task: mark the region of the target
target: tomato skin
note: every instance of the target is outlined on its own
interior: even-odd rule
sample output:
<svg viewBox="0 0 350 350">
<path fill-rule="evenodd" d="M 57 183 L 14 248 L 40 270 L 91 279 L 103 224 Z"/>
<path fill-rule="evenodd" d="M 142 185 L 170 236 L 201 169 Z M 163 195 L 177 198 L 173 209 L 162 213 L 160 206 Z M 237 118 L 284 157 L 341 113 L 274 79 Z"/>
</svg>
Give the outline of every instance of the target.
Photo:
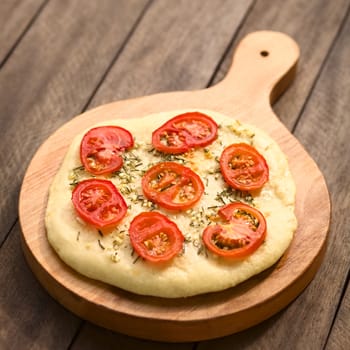
<svg viewBox="0 0 350 350">
<path fill-rule="evenodd" d="M 89 179 L 79 182 L 72 192 L 72 201 L 78 215 L 86 222 L 99 229 L 115 226 L 125 215 L 127 211 L 127 205 L 124 199 L 112 182 L 107 180 L 95 179 Z"/>
<path fill-rule="evenodd" d="M 133 219 L 130 225 L 129 232 L 130 241 L 137 254 L 148 261 L 155 263 L 162 263 L 170 260 L 180 253 L 183 247 L 184 237 L 175 223 L 159 212 L 142 212 Z"/>
<path fill-rule="evenodd" d="M 261 212 L 254 208 L 242 203 L 236 202 L 222 207 L 219 211 L 219 215 L 225 223 L 223 224 L 210 225 L 204 230 L 202 238 L 205 245 L 210 251 L 217 255 L 225 258 L 236 259 L 245 258 L 255 252 L 265 240 L 266 234 L 266 220 Z"/>
<path fill-rule="evenodd" d="M 269 169 L 265 158 L 253 147 L 244 143 L 240 143 L 236 144 L 233 144 L 225 148 L 220 157 L 220 164 L 221 172 L 226 182 L 235 189 L 243 191 L 250 191 L 259 189 L 269 180 Z"/>
<path fill-rule="evenodd" d="M 116 126 L 103 126 L 90 129 L 83 137 L 80 147 L 80 159 L 86 171 L 96 175 L 111 173 L 120 169 L 123 163 L 122 152 L 133 147 L 134 143 L 133 137 L 129 131 L 123 128 Z"/>
<path fill-rule="evenodd" d="M 204 147 L 212 143 L 217 137 L 217 131 L 218 127 L 215 121 L 211 117 L 199 112 L 189 112 L 187 113 L 181 114 L 174 117 L 155 130 L 152 134 L 152 143 L 154 148 L 163 153 L 178 154 L 186 152 L 193 148 Z"/>
<path fill-rule="evenodd" d="M 166 209 L 179 211 L 182 210 L 186 210 L 194 206 L 200 199 L 204 191 L 204 184 L 199 176 L 189 168 L 174 162 L 161 162 L 147 170 L 142 179 L 142 188 L 146 198 Z"/>
</svg>

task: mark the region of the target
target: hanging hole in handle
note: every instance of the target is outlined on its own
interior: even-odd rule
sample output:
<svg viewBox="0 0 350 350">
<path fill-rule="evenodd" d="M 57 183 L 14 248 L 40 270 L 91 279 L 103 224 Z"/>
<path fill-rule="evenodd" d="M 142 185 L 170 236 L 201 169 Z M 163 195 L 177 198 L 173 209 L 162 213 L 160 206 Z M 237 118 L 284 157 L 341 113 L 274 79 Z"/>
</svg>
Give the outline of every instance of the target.
<svg viewBox="0 0 350 350">
<path fill-rule="evenodd" d="M 264 50 L 260 52 L 260 54 L 262 57 L 266 57 L 269 56 L 269 52 L 265 50 Z"/>
</svg>

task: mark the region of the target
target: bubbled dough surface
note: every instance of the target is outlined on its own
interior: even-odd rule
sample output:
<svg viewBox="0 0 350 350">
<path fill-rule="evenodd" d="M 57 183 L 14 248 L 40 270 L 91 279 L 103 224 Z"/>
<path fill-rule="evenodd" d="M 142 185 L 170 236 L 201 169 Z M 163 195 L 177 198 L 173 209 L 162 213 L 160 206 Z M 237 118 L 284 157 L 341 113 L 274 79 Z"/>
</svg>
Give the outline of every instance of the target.
<svg viewBox="0 0 350 350">
<path fill-rule="evenodd" d="M 255 206 L 264 214 L 267 222 L 267 236 L 265 241 L 256 252 L 244 260 L 232 261 L 202 252 L 198 255 L 198 247 L 203 228 L 190 226 L 191 214 L 173 214 L 157 209 L 176 222 L 181 230 L 191 241 L 185 244 L 185 253 L 162 266 L 152 264 L 137 258 L 132 252 L 128 235 L 117 233 L 126 229 L 133 217 L 145 209 L 141 203 L 136 203 L 127 196 L 123 196 L 131 206 L 126 216 L 116 229 L 108 235 L 101 237 L 96 230 L 78 219 L 71 201 L 70 175 L 73 168 L 80 166 L 79 151 L 80 142 L 85 132 L 77 136 L 72 143 L 50 188 L 45 221 L 49 242 L 63 261 L 80 273 L 91 278 L 105 282 L 135 293 L 170 298 L 183 297 L 226 289 L 244 281 L 273 265 L 283 254 L 291 242 L 297 223 L 294 213 L 295 193 L 295 185 L 288 167 L 287 159 L 275 141 L 262 131 L 250 125 L 240 123 L 217 112 L 198 110 L 209 115 L 222 126 L 219 130 L 219 139 L 213 144 L 207 147 L 214 158 L 208 159 L 203 150 L 195 151 L 191 167 L 202 177 L 206 193 L 193 209 L 195 213 L 201 211 L 208 212 L 208 207 L 220 204 L 215 199 L 216 194 L 226 188 L 222 178 L 207 172 L 218 166 L 214 156 L 220 154 L 223 147 L 236 142 L 249 142 L 266 158 L 270 171 L 270 180 L 259 193 L 253 193 Z M 118 125 L 130 130 L 140 148 L 134 152 L 141 156 L 145 170 L 147 161 L 154 161 L 148 151 L 152 131 L 172 117 L 186 111 L 175 111 L 151 115 L 146 118 L 110 121 L 98 125 Z M 142 194 L 139 181 L 135 181 L 133 187 L 137 193 Z M 115 246 L 113 242 L 124 235 L 123 244 Z M 118 188 L 121 185 L 118 178 L 111 178 Z M 116 250 L 119 262 L 112 258 Z"/>
</svg>

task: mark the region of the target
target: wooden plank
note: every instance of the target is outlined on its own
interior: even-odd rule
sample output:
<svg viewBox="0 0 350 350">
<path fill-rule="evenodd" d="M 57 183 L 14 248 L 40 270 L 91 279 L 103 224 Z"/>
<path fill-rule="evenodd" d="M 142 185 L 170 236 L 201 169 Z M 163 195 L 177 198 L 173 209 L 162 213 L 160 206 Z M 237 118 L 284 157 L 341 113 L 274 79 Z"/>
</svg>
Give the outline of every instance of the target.
<svg viewBox="0 0 350 350">
<path fill-rule="evenodd" d="M 238 35 L 221 66 L 220 69 L 213 82 L 221 80 L 231 63 L 232 51 L 237 42 L 248 33 L 255 30 L 265 29 L 281 31 L 289 35 L 295 39 L 300 47 L 301 51 L 301 57 L 297 73 L 297 78 L 293 84 L 288 90 L 274 106 L 276 113 L 287 127 L 291 129 L 302 110 L 306 99 L 311 90 L 326 57 L 336 36 L 350 2 L 349 0 L 337 0 L 332 2 L 325 0 L 295 0 L 277 1 L 268 4 L 263 0 L 258 0 L 240 31 Z"/>
<path fill-rule="evenodd" d="M 189 350 L 194 349 L 194 344 L 192 343 L 173 344 L 143 340 L 112 332 L 98 327 L 89 323 L 86 323 L 78 338 L 74 343 L 70 350 L 84 350 L 107 349 L 112 349 L 116 348 L 120 349 L 137 350 L 141 349 L 146 350 L 150 349 L 155 350 Z"/>
<path fill-rule="evenodd" d="M 0 73 L 0 103 L 1 107 L 0 122 L 1 126 L 0 135 L 3 145 L 11 145 L 11 152 L 0 152 L 0 164 L 5 165 L 0 173 L 0 243 L 16 219 L 18 191 L 26 168 L 35 150 L 46 137 L 60 125 L 82 110 L 122 46 L 133 26 L 147 4 L 147 0 L 120 0 L 117 5 L 113 0 L 100 2 L 72 1 L 57 1 L 52 1 L 46 6 L 39 19 L 35 22 Z"/>
<path fill-rule="evenodd" d="M 348 44 L 350 29 L 350 18 L 348 10 L 346 23 L 342 29 L 330 56 L 303 115 L 297 127 L 295 134 L 302 142 L 309 151 L 319 165 L 327 180 L 332 201 L 332 224 L 329 238 L 327 255 L 319 275 L 315 283 L 306 294 L 306 300 L 316 300 L 322 296 L 321 309 L 319 301 L 312 303 L 305 315 L 300 315 L 306 324 L 313 324 L 312 332 L 300 332 L 301 339 L 308 337 L 316 339 L 315 347 L 324 343 L 328 328 L 334 316 L 344 288 L 350 265 L 350 250 L 348 230 L 350 223 L 350 216 L 344 214 L 350 206 L 349 190 L 350 186 L 350 163 L 342 160 L 343 155 L 346 158 L 349 153 L 349 138 L 350 120 L 348 112 L 350 108 L 350 87 L 348 83 L 350 79 L 350 73 L 348 67 L 348 58 L 350 54 L 350 48 Z M 343 335 L 349 342 L 350 336 L 350 328 Z M 327 145 L 327 140 L 332 140 L 332 145 Z"/>
<path fill-rule="evenodd" d="M 350 328 L 350 288 L 348 283 L 346 292 L 343 299 L 339 310 L 338 311 L 334 326 L 332 330 L 325 349 L 327 350 L 350 349 L 350 336 L 349 332 Z"/>
<path fill-rule="evenodd" d="M 0 282 L 1 286 L 0 291 L 0 349 L 62 349 L 67 348 L 73 335 L 81 321 L 54 301 L 40 285 L 30 270 L 25 260 L 21 249 L 20 238 L 20 229 L 17 223 L 0 251 Z"/>
<path fill-rule="evenodd" d="M 30 26 L 45 4 L 46 0 L 4 0 L 0 2 L 0 21 L 1 25 L 0 38 L 0 68 L 4 63 L 4 62 L 9 56 L 11 52 L 18 43 L 18 42 L 25 32 Z"/>
<path fill-rule="evenodd" d="M 175 6 L 171 0 L 165 1 L 159 0 L 154 2 L 124 51 L 111 71 L 89 106 L 90 108 L 107 102 L 166 91 L 199 89 L 205 87 L 224 53 L 231 39 L 251 5 L 252 1 L 234 1 L 227 0 L 203 1 L 199 0 L 189 1 L 183 0 L 177 1 Z"/>
<path fill-rule="evenodd" d="M 247 332 L 228 337 L 215 342 L 215 347 L 222 349 L 230 349 L 234 343 L 238 348 L 261 349 L 274 349 L 278 348 L 295 349 L 322 349 L 326 342 L 329 329 L 335 314 L 344 285 L 350 264 L 348 232 L 346 228 L 350 226 L 350 217 L 344 213 L 350 205 L 350 199 L 348 192 L 350 185 L 350 162 L 340 162 L 338 156 L 349 154 L 349 147 L 348 140 L 349 136 L 350 120 L 348 113 L 350 106 L 349 96 L 350 94 L 348 62 L 350 48 L 348 44 L 348 35 L 350 28 L 350 22 L 349 17 L 324 68 L 298 125 L 295 135 L 302 142 L 321 168 L 327 180 L 332 199 L 332 223 L 325 260 L 315 278 L 305 291 L 284 311 L 262 324 Z M 206 342 L 199 346 L 198 350 L 211 349 L 214 343 Z M 349 327 L 343 337 L 350 338 Z M 332 140 L 332 144 L 327 146 L 327 140 Z"/>
</svg>

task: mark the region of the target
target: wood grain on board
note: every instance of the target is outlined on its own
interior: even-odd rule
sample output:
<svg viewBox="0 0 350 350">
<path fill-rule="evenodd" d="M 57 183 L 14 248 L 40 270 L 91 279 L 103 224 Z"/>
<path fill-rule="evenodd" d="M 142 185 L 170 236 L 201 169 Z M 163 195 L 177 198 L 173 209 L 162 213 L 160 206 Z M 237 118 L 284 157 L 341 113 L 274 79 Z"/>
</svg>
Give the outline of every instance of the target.
<svg viewBox="0 0 350 350">
<path fill-rule="evenodd" d="M 215 78 L 214 83 L 222 79 L 231 63 L 232 51 L 239 40 L 249 32 L 266 29 L 281 31 L 290 36 L 298 43 L 301 53 L 297 78 L 291 86 L 274 106 L 276 113 L 284 124 L 291 130 L 301 113 L 325 60 L 340 29 L 342 22 L 346 15 L 350 4 L 350 0 L 337 0 L 332 2 L 325 0 L 288 0 L 275 3 L 268 3 L 263 0 L 258 0 L 248 15 L 236 39 L 225 57 Z"/>
<path fill-rule="evenodd" d="M 35 274 L 48 291 L 65 306 L 82 317 L 107 328 L 143 338 L 166 341 L 191 341 L 218 337 L 242 330 L 266 319 L 284 307 L 297 296 L 310 281 L 316 272 L 322 259 L 329 225 L 330 206 L 327 189 L 319 169 L 297 141 L 278 120 L 270 109 L 270 95 L 276 95 L 276 90 L 284 89 L 294 76 L 299 50 L 294 41 L 282 33 L 264 31 L 250 34 L 239 44 L 233 59 L 233 65 L 226 78 L 219 84 L 207 90 L 168 93 L 111 103 L 86 112 L 63 126 L 44 143 L 31 162 L 22 187 L 20 205 L 20 214 L 25 254 Z M 85 278 L 71 271 L 51 250 L 46 239 L 44 220 L 48 187 L 72 138 L 79 132 L 98 122 L 103 114 L 105 120 L 124 117 L 129 118 L 167 110 L 187 108 L 212 109 L 261 127 L 277 140 L 288 157 L 297 188 L 296 209 L 298 228 L 291 246 L 283 257 L 268 274 L 262 274 L 231 290 L 163 303 L 155 298 L 131 295 Z M 49 165 L 50 171 L 41 173 L 42 163 Z M 307 169 L 309 175 L 308 180 L 301 174 L 300 169 Z M 315 215 L 315 206 L 323 216 Z"/>
</svg>

